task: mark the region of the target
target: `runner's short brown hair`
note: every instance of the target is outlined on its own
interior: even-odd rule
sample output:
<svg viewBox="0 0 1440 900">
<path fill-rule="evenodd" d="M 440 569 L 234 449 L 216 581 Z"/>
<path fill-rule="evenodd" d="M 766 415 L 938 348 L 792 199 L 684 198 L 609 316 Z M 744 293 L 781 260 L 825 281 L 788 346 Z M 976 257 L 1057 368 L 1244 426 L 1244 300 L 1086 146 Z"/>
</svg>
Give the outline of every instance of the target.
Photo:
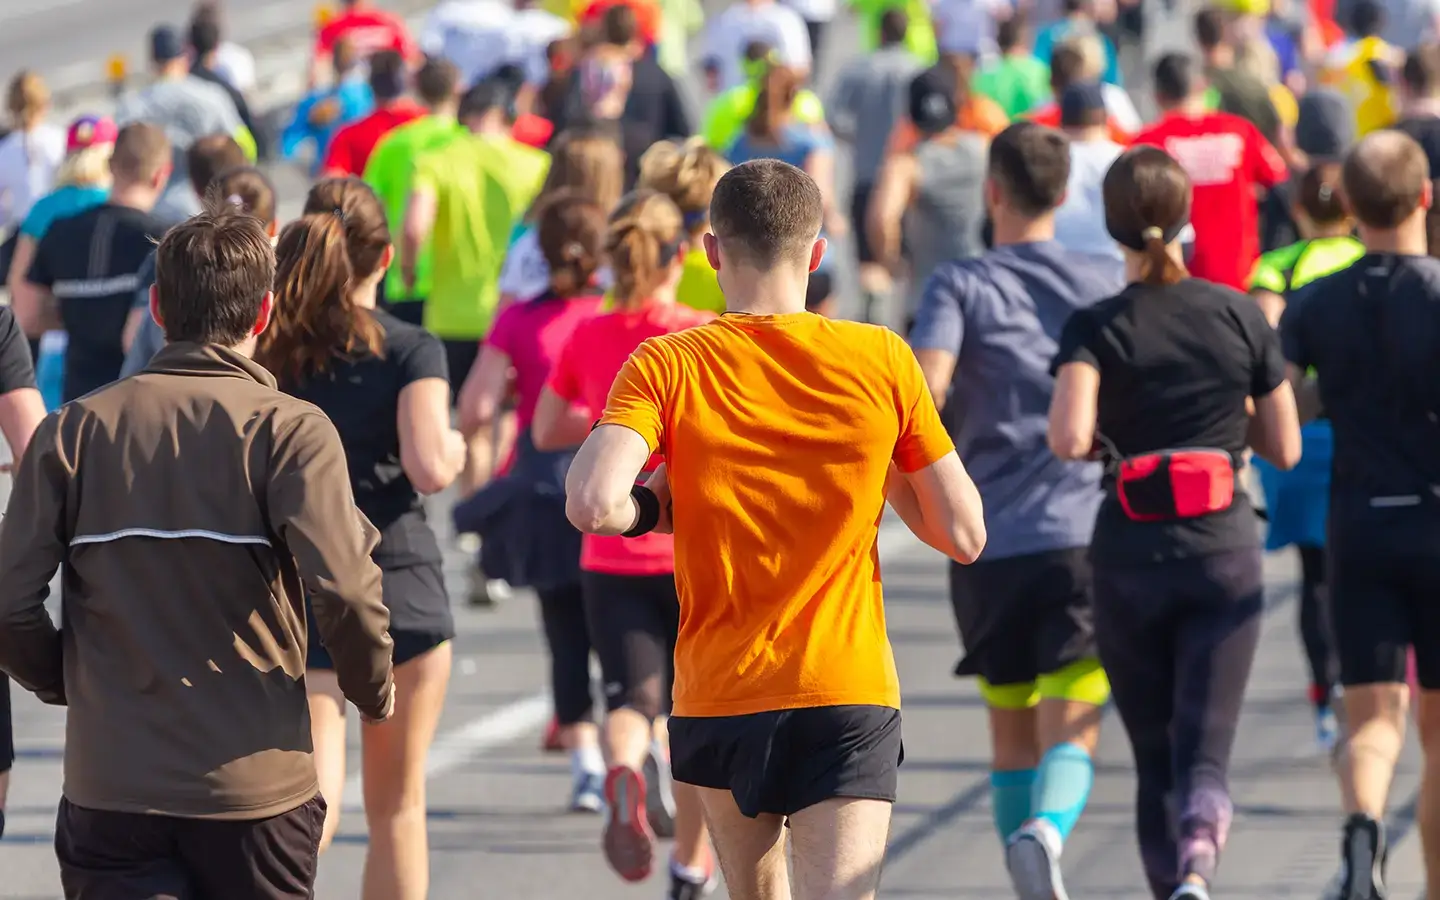
<svg viewBox="0 0 1440 900">
<path fill-rule="evenodd" d="M 1425 185 L 1430 179 L 1428 160 L 1422 147 L 1409 136 L 1394 130 L 1382 130 L 1366 136 L 1350 152 L 1343 163 L 1342 181 L 1347 204 L 1352 214 L 1361 224 L 1378 229 L 1394 228 L 1415 212 L 1421 204 Z"/>
<path fill-rule="evenodd" d="M 164 131 L 159 127 L 146 123 L 133 123 L 120 129 L 110 160 L 111 173 L 119 180 L 131 182 L 146 182 L 154 178 L 172 159 L 171 145 Z"/>
<path fill-rule="evenodd" d="M 782 260 L 797 262 L 808 259 L 811 247 L 821 228 L 823 215 L 823 198 L 815 181 L 799 168 L 775 159 L 758 159 L 732 168 L 717 182 L 710 206 L 711 229 L 728 255 L 737 256 L 758 268 L 767 268 Z"/>
<path fill-rule="evenodd" d="M 1058 207 L 1064 198 L 1070 169 L 1069 140 L 1059 131 L 1030 122 L 1021 121 L 1010 125 L 993 139 L 988 154 L 988 176 L 1001 191 L 1008 205 L 1020 214 L 1033 217 L 1041 215 Z"/>
<path fill-rule="evenodd" d="M 277 259 L 264 225 L 258 219 L 221 200 L 210 199 L 204 212 L 170 229 L 156 250 L 156 286 L 159 310 L 167 340 L 234 346 L 249 338 L 259 314 L 264 296 L 273 289 Z"/>
</svg>

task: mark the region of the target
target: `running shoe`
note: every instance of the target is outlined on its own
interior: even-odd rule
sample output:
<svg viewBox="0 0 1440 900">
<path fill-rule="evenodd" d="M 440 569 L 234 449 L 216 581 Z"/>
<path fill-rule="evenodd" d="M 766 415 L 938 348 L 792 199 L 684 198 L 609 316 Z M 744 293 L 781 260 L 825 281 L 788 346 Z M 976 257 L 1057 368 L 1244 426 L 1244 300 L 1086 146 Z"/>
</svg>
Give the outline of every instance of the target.
<svg viewBox="0 0 1440 900">
<path fill-rule="evenodd" d="M 615 871 L 625 880 L 635 882 L 643 881 L 652 873 L 655 851 L 655 838 L 647 819 L 645 783 L 641 774 L 627 767 L 617 766 L 610 769 L 605 779 L 604 788 L 608 814 L 602 840 L 605 857 Z"/>
<path fill-rule="evenodd" d="M 1207 887 L 1201 884 L 1187 882 L 1180 885 L 1171 896 L 1169 900 L 1211 900 Z"/>
<path fill-rule="evenodd" d="M 701 900 L 714 892 L 718 885 L 719 880 L 718 873 L 713 863 L 705 880 L 701 881 L 696 881 L 677 871 L 673 861 L 670 867 L 670 886 L 667 896 L 668 900 Z"/>
<path fill-rule="evenodd" d="M 1340 900 L 1387 900 L 1388 895 L 1384 883 L 1384 873 L 1387 851 L 1383 823 L 1358 812 L 1347 819 L 1344 826 L 1341 849 L 1341 865 L 1336 896 Z"/>
<path fill-rule="evenodd" d="M 541 743 L 542 752 L 549 753 L 561 753 L 566 749 L 561 739 L 561 729 L 557 718 L 552 717 L 544 732 Z"/>
<path fill-rule="evenodd" d="M 1043 819 L 1033 819 L 1026 823 L 1008 840 L 1006 850 L 1006 865 L 1019 900 L 1068 900 L 1061 874 L 1060 859 L 1063 842 L 1059 833 L 1052 823 Z"/>
<path fill-rule="evenodd" d="M 583 773 L 574 780 L 570 810 L 577 813 L 599 813 L 605 809 L 605 776 L 601 773 Z"/>
<path fill-rule="evenodd" d="M 647 816 L 654 833 L 658 838 L 673 838 L 675 833 L 674 814 L 674 802 L 669 763 L 660 744 L 652 741 L 651 749 L 643 765 L 642 772 L 646 786 Z"/>
<path fill-rule="evenodd" d="M 1338 720 L 1333 710 L 1328 706 L 1316 708 L 1316 733 L 1318 749 L 1322 755 L 1329 755 L 1333 753 L 1337 744 L 1339 731 Z"/>
</svg>

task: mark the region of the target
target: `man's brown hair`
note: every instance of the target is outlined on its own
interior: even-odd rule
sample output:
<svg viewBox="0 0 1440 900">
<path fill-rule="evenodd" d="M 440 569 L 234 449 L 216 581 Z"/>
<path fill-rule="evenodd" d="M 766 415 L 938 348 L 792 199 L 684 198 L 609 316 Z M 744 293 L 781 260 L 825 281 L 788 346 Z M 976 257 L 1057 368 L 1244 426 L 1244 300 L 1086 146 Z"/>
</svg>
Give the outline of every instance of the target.
<svg viewBox="0 0 1440 900">
<path fill-rule="evenodd" d="M 158 304 L 167 340 L 235 347 L 251 335 L 266 294 L 271 291 L 275 280 L 276 258 L 267 232 L 258 219 L 229 204 L 212 198 L 204 212 L 172 228 L 158 245 L 155 258 Z"/>
<path fill-rule="evenodd" d="M 1039 216 L 1059 206 L 1065 194 L 1070 170 L 1069 140 L 1059 131 L 1032 122 L 1020 121 L 1009 126 L 992 140 L 988 155 L 988 177 L 998 186 L 1009 206 L 1023 215 L 1033 217 Z"/>
<path fill-rule="evenodd" d="M 221 133 L 202 137 L 195 141 L 186 153 L 187 164 L 191 185 L 197 196 L 204 196 L 215 178 L 222 172 L 247 165 L 248 160 L 243 149 L 233 137 Z"/>
<path fill-rule="evenodd" d="M 117 180 L 128 182 L 147 182 L 154 178 L 172 159 L 170 142 L 161 128 L 147 123 L 133 123 L 120 129 L 110 160 L 110 170 Z"/>
<path fill-rule="evenodd" d="M 808 259 L 811 247 L 821 228 L 824 208 L 820 189 L 813 179 L 799 168 L 775 159 L 759 159 L 731 168 L 717 183 L 710 205 L 711 229 L 728 254 L 745 258 L 746 262 L 760 268 L 770 267 L 782 260 L 797 262 Z"/>
<path fill-rule="evenodd" d="M 1421 146 L 1406 134 L 1391 130 L 1383 130 L 1367 135 L 1350 152 L 1343 163 L 1342 182 L 1347 204 L 1352 214 L 1361 224 L 1378 229 L 1395 228 L 1415 212 L 1421 204 L 1425 185 L 1430 179 L 1428 160 Z"/>
</svg>

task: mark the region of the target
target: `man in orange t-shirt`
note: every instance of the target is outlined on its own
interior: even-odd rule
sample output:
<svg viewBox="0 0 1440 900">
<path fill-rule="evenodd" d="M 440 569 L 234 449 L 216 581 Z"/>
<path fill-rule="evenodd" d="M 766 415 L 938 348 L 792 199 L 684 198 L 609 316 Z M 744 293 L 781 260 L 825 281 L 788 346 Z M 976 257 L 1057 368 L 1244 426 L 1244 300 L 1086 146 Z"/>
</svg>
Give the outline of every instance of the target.
<svg viewBox="0 0 1440 900">
<path fill-rule="evenodd" d="M 873 898 L 878 884 L 901 758 L 900 689 L 886 629 L 876 540 L 886 501 L 922 540 L 963 564 L 974 561 L 985 543 L 980 499 L 940 420 L 914 355 L 897 334 L 878 326 L 834 320 L 804 311 L 808 280 L 823 259 L 822 196 L 814 181 L 795 167 L 770 158 L 740 165 L 723 176 L 713 194 L 705 250 L 727 300 L 727 313 L 709 323 L 643 342 L 618 374 L 603 415 L 574 460 L 567 481 L 567 514 L 585 533 L 634 535 L 673 529 L 680 623 L 674 658 L 674 714 L 668 722 L 673 776 L 698 788 L 731 895 L 749 898 L 790 897 L 782 832 L 788 819 L 796 868 L 807 873 L 792 895 L 798 900 Z M 653 451 L 666 461 L 643 487 L 634 483 Z"/>
</svg>

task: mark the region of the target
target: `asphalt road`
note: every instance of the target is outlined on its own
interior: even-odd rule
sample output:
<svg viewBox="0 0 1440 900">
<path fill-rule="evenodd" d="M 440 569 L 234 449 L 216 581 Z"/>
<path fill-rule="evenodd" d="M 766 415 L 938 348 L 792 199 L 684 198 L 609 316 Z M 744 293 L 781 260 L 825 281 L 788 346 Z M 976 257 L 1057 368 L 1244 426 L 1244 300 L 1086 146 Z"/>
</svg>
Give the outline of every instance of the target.
<svg viewBox="0 0 1440 900">
<path fill-rule="evenodd" d="M 565 813 L 569 768 L 563 757 L 541 755 L 536 745 L 548 712 L 545 657 L 533 599 L 522 593 L 492 612 L 458 607 L 455 668 L 438 741 L 432 753 L 429 814 L 433 898 L 496 896 L 521 900 L 582 895 L 592 900 L 658 898 L 666 888 L 659 876 L 640 886 L 624 885 L 608 871 L 598 851 L 599 820 Z M 904 687 L 906 751 L 883 891 L 889 897 L 986 900 L 1011 897 L 990 822 L 985 714 L 973 685 L 949 675 L 959 651 L 944 589 L 944 561 L 888 523 L 880 540 L 890 628 Z M 1327 762 L 1316 755 L 1294 620 L 1295 561 L 1282 554 L 1266 563 L 1271 606 L 1246 705 L 1232 772 L 1237 814 L 1215 896 L 1251 900 L 1319 896 L 1334 869 L 1340 817 Z M 15 693 L 19 755 L 8 811 L 10 829 L 0 845 L 0 899 L 52 900 L 60 894 L 50 842 L 61 777 L 63 714 Z M 1098 753 L 1093 799 L 1067 851 L 1065 866 L 1071 894 L 1078 898 L 1139 898 L 1144 894 L 1133 838 L 1133 781 L 1128 746 L 1113 714 L 1107 721 Z M 159 15 L 183 16 L 178 3 L 151 0 L 44 0 L 50 14 L 16 13 L 32 0 L 0 0 L 0 58 L 14 63 L 9 45 L 51 41 L 46 55 L 80 60 L 109 51 L 110 28 L 85 27 L 86 38 L 74 32 L 116 8 L 136 41 Z M 357 782 L 347 786 L 340 837 L 321 863 L 320 900 L 357 898 L 366 838 Z M 1413 745 L 1401 765 L 1394 792 L 1392 896 L 1409 899 L 1421 890 L 1417 842 L 1412 828 L 1418 767 Z M 1143 60 L 1187 41 L 1183 5 L 1126 67 L 1138 102 L 1146 103 Z M 857 47 L 852 23 L 838 23 L 821 70 L 825 82 Z M 290 168 L 276 168 L 274 174 L 288 215 L 297 210 L 308 180 Z M 454 597 L 464 596 L 465 558 L 451 551 L 446 570 Z M 246 11 L 293 5 L 285 0 L 250 0 Z M 449 503 L 441 498 L 432 519 L 443 527 Z M 358 725 L 352 725 L 351 764 L 358 763 Z M 68 27 L 30 20 L 66 16 Z"/>
</svg>

